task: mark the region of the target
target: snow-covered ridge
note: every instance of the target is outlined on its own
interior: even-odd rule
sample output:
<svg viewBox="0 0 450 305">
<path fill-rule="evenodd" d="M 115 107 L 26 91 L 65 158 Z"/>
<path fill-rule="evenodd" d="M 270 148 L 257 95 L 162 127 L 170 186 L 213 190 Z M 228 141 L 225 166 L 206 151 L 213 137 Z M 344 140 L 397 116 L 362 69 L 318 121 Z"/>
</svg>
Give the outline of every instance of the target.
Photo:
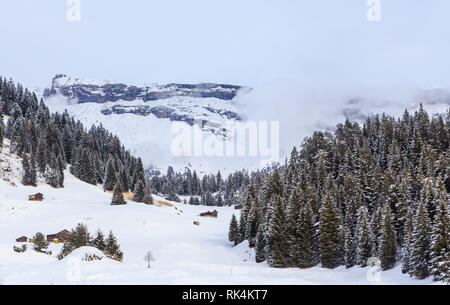
<svg viewBox="0 0 450 305">
<path fill-rule="evenodd" d="M 245 92 L 250 89 L 239 86 L 223 84 L 204 83 L 200 84 L 177 84 L 173 83 L 165 85 L 154 84 L 140 87 L 118 83 L 100 82 L 91 80 L 74 78 L 59 73 L 53 79 L 51 85 L 42 92 L 43 97 L 47 99 L 58 96 L 68 100 L 70 105 L 92 103 L 104 105 L 98 115 L 125 114 L 133 114 L 141 116 L 147 116 L 152 114 L 158 118 L 167 118 L 173 121 L 182 121 L 192 125 L 195 119 L 201 119 L 204 123 L 221 128 L 224 120 L 240 120 L 240 116 L 237 111 L 234 99 L 241 92 Z"/>
<path fill-rule="evenodd" d="M 234 85 L 209 83 L 193 84 L 177 84 L 173 83 L 164 85 L 136 86 L 117 83 L 110 83 L 106 81 L 100 82 L 91 80 L 74 78 L 62 74 L 58 74 L 53 78 L 51 86 L 44 91 L 44 96 L 49 97 L 53 95 L 60 94 L 71 99 L 78 99 L 78 103 L 97 102 L 95 103 L 114 102 L 120 100 L 132 101 L 138 99 L 145 102 L 175 97 L 210 98 L 214 98 L 229 101 L 234 99 L 243 87 Z"/>
</svg>

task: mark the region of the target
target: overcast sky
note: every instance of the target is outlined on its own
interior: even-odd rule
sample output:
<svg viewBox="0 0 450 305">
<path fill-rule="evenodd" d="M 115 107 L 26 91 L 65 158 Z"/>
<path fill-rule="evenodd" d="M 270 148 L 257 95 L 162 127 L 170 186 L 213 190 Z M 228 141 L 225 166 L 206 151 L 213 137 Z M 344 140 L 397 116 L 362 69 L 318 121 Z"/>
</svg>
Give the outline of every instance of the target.
<svg viewBox="0 0 450 305">
<path fill-rule="evenodd" d="M 431 0 L 381 0 L 381 22 L 369 22 L 366 17 L 367 9 L 366 0 L 325 1 L 276 0 L 179 0 L 141 1 L 81 0 L 81 21 L 71 23 L 66 20 L 67 5 L 65 0 L 0 0 L 0 75 L 12 77 L 28 86 L 46 86 L 55 73 L 65 73 L 73 76 L 138 84 L 158 82 L 219 82 L 239 84 L 255 87 L 283 80 L 313 84 L 406 83 L 418 85 L 448 85 L 450 78 L 450 2 Z"/>
</svg>

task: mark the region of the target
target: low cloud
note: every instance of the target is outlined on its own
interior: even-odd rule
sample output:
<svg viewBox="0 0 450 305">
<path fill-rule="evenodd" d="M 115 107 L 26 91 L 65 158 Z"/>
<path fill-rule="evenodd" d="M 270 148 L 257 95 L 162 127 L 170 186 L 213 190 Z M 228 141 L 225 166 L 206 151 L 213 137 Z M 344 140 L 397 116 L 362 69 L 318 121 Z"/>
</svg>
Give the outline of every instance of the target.
<svg viewBox="0 0 450 305">
<path fill-rule="evenodd" d="M 399 116 L 407 109 L 413 111 L 417 109 L 420 102 L 424 103 L 425 109 L 432 114 L 436 112 L 442 113 L 450 104 L 450 95 L 448 90 L 440 88 L 421 88 L 411 85 L 383 85 L 371 86 L 350 84 L 346 85 L 338 84 L 311 85 L 288 81 L 280 81 L 255 88 L 249 93 L 240 95 L 237 100 L 237 104 L 244 118 L 250 120 L 280 121 L 280 142 L 281 156 L 288 156 L 293 146 L 299 145 L 305 136 L 310 136 L 315 130 L 331 129 L 335 127 L 337 123 L 342 123 L 347 117 L 352 120 L 363 120 L 370 116 L 383 113 Z"/>
</svg>

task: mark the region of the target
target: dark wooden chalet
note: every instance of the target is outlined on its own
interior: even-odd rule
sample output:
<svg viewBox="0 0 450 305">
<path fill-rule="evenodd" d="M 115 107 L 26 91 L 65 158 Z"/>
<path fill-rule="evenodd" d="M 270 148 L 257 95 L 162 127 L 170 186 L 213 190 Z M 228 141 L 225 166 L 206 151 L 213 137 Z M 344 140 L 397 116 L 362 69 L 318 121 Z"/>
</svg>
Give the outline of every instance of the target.
<svg viewBox="0 0 450 305">
<path fill-rule="evenodd" d="M 218 211 L 214 210 L 213 212 L 210 211 L 203 213 L 200 214 L 201 217 L 212 217 L 217 218 L 218 216 Z"/>
<path fill-rule="evenodd" d="M 22 237 L 16 239 L 16 242 L 20 242 L 21 243 L 29 241 L 27 240 L 29 239 L 25 236 L 22 236 Z"/>
<path fill-rule="evenodd" d="M 44 195 L 41 193 L 36 193 L 38 194 L 30 195 L 29 196 L 29 201 L 43 201 Z"/>
<path fill-rule="evenodd" d="M 51 242 L 55 240 L 58 240 L 58 242 L 64 242 L 67 240 L 68 236 L 71 233 L 67 230 L 63 230 L 55 234 L 51 234 L 47 235 L 47 241 Z"/>
</svg>

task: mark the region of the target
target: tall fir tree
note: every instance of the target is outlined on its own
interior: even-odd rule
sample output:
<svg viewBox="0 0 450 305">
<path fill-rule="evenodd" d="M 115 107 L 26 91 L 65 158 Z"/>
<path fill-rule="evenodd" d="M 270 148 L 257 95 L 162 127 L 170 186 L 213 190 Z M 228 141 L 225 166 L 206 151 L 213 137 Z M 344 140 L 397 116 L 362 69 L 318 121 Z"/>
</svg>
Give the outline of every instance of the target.
<svg viewBox="0 0 450 305">
<path fill-rule="evenodd" d="M 388 270 L 393 268 L 396 262 L 397 254 L 397 239 L 395 230 L 394 226 L 392 213 L 389 204 L 385 204 L 383 208 L 382 217 L 381 227 L 381 231 L 379 245 L 379 258 L 381 262 L 381 268 L 384 270 Z"/>
<path fill-rule="evenodd" d="M 122 186 L 119 180 L 114 187 L 113 196 L 112 195 L 111 205 L 124 205 L 126 204 L 126 200 L 124 199 L 122 187 Z"/>
<path fill-rule="evenodd" d="M 116 170 L 113 157 L 111 154 L 108 159 L 106 168 L 104 185 L 103 186 L 105 191 L 111 191 L 113 190 L 116 183 Z"/>
<path fill-rule="evenodd" d="M 258 264 L 266 260 L 266 242 L 264 236 L 263 228 L 261 224 L 260 224 L 258 228 L 258 231 L 256 236 L 255 255 L 255 260 Z"/>
<path fill-rule="evenodd" d="M 134 193 L 132 199 L 133 201 L 138 202 L 144 202 L 145 192 L 145 186 L 143 182 L 139 180 L 136 184 L 135 187 Z"/>
<path fill-rule="evenodd" d="M 239 230 L 238 222 L 235 215 L 233 213 L 229 228 L 229 232 L 228 237 L 229 241 L 234 243 L 234 245 L 237 245 L 240 237 L 238 236 L 240 235 Z"/>
<path fill-rule="evenodd" d="M 102 231 L 99 229 L 96 233 L 96 235 L 94 239 L 92 241 L 92 245 L 98 249 L 102 251 L 104 251 L 106 250 L 106 246 L 105 237 Z"/>
<path fill-rule="evenodd" d="M 286 239 L 286 219 L 285 212 L 281 196 L 273 196 L 271 202 L 270 210 L 271 215 L 268 229 L 269 253 L 268 260 L 269 264 L 273 267 L 284 267 L 287 265 L 288 257 L 288 249 Z"/>
<path fill-rule="evenodd" d="M 404 230 L 404 246 L 402 258 L 402 272 L 405 273 L 410 273 L 412 269 L 411 256 L 413 237 L 414 224 L 413 217 L 413 211 L 411 207 L 408 207 L 406 215 L 406 220 Z"/>
<path fill-rule="evenodd" d="M 297 235 L 296 252 L 295 256 L 296 258 L 296 265 L 301 268 L 306 268 L 313 267 L 317 262 L 316 260 L 317 256 L 316 252 L 317 248 L 316 234 L 314 224 L 314 219 L 313 210 L 308 202 L 300 211 L 296 226 Z"/>
<path fill-rule="evenodd" d="M 32 165 L 30 163 L 28 156 L 24 153 L 22 160 L 23 173 L 22 180 L 22 184 L 26 186 L 36 186 L 36 171 L 32 169 Z"/>
<path fill-rule="evenodd" d="M 105 242 L 105 251 L 109 257 L 113 259 L 118 261 L 122 261 L 123 259 L 123 253 L 120 249 L 120 247 L 117 241 L 117 239 L 114 235 L 112 231 L 110 231 L 107 238 Z"/>
<path fill-rule="evenodd" d="M 256 243 L 256 239 L 258 231 L 259 226 L 261 222 L 261 216 L 258 198 L 257 199 L 256 195 L 250 209 L 247 221 L 246 234 L 247 237 L 249 242 L 249 246 L 251 247 L 255 247 Z"/>
<path fill-rule="evenodd" d="M 368 259 L 372 256 L 373 252 L 373 238 L 371 235 L 371 231 L 368 220 L 368 211 L 365 206 L 361 206 L 358 212 L 357 237 L 357 264 L 363 267 L 366 267 Z"/>
<path fill-rule="evenodd" d="M 333 198 L 328 193 L 324 198 L 320 212 L 319 239 L 319 243 L 321 255 L 321 262 L 323 267 L 332 269 L 338 266 L 340 261 L 340 246 L 342 230 L 342 222 L 340 213 Z"/>
<path fill-rule="evenodd" d="M 421 201 L 418 206 L 414 220 L 414 228 L 411 255 L 412 270 L 411 271 L 412 275 L 420 279 L 424 279 L 430 275 L 431 247 L 431 224 L 429 218 L 427 209 L 425 205 L 424 201 Z"/>
<path fill-rule="evenodd" d="M 434 222 L 432 235 L 431 260 L 431 272 L 435 280 L 450 283 L 450 225 L 449 202 L 445 190 L 439 194 L 439 197 L 437 207 L 437 213 Z"/>
<path fill-rule="evenodd" d="M 247 221 L 246 214 L 248 213 L 244 213 L 245 208 L 242 210 L 241 210 L 239 222 L 238 227 L 239 232 L 238 237 L 238 241 L 237 239 L 238 244 L 242 242 L 247 239 L 246 232 Z"/>
</svg>

